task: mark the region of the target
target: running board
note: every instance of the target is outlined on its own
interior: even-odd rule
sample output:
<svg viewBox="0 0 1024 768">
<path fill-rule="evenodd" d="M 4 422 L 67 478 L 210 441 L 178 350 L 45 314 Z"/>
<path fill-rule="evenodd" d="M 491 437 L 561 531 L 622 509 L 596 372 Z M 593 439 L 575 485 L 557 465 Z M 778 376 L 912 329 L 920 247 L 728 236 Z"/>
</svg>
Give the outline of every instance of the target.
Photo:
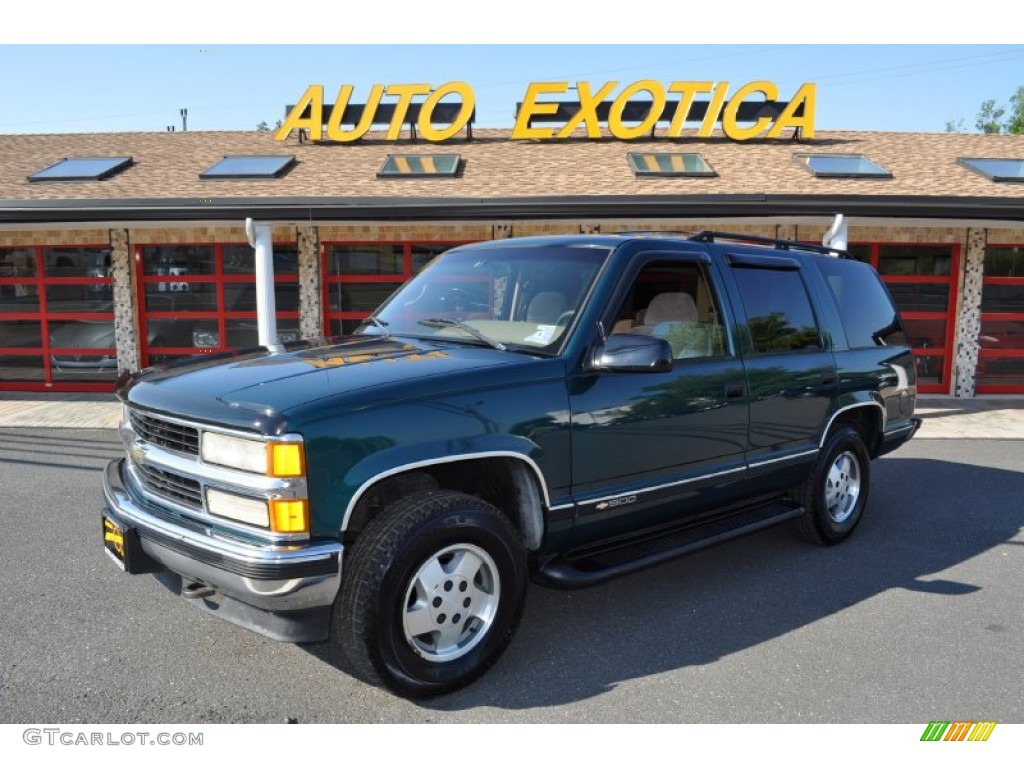
<svg viewBox="0 0 1024 768">
<path fill-rule="evenodd" d="M 540 570 L 538 576 L 540 583 L 557 588 L 572 589 L 594 586 L 617 577 L 658 565 L 683 555 L 775 525 L 803 514 L 804 508 L 781 502 L 777 502 L 753 508 L 746 508 L 715 519 L 677 527 L 642 539 L 571 551 L 548 562 Z"/>
</svg>

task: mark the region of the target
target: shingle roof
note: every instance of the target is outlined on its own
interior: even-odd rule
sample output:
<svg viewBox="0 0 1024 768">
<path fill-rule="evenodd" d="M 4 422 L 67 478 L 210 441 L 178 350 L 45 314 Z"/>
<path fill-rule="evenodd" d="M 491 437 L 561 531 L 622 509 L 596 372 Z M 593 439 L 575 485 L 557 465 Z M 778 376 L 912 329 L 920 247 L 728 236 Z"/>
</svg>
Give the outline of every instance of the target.
<svg viewBox="0 0 1024 768">
<path fill-rule="evenodd" d="M 410 141 L 388 142 L 375 133 L 355 144 L 338 145 L 276 141 L 270 132 L 186 132 L 26 135 L 0 135 L 0 209 L 16 207 L 19 201 L 126 201 L 267 199 L 272 198 L 336 199 L 353 198 L 408 199 L 586 198 L 596 196 L 628 198 L 752 195 L 873 198 L 877 197 L 984 198 L 995 203 L 1024 201 L 1024 185 L 993 182 L 957 163 L 959 157 L 1024 158 L 1024 135 L 819 131 L 813 141 L 762 140 L 740 143 L 721 138 L 647 139 L 631 141 L 578 139 L 539 141 L 512 140 L 507 130 L 475 130 L 471 141 L 461 137 L 440 145 Z M 28 182 L 27 176 L 67 156 L 133 156 L 134 166 L 101 182 Z M 627 152 L 700 152 L 719 175 L 711 178 L 637 178 L 626 161 Z M 284 177 L 270 180 L 200 180 L 199 174 L 225 155 L 295 154 L 298 163 Z M 794 159 L 795 152 L 860 153 L 893 173 L 893 179 L 818 179 Z M 389 153 L 431 154 L 459 152 L 465 168 L 458 178 L 379 179 L 377 173 Z"/>
</svg>

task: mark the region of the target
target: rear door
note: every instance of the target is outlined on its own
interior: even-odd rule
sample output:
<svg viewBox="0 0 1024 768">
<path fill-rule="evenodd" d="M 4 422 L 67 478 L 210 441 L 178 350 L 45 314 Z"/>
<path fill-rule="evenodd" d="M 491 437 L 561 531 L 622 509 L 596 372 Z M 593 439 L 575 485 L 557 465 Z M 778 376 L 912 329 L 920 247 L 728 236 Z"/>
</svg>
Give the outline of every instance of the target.
<svg viewBox="0 0 1024 768">
<path fill-rule="evenodd" d="M 739 334 L 750 397 L 750 423 L 747 456 L 749 467 L 749 491 L 754 492 L 785 488 L 805 476 L 809 465 L 815 461 L 822 428 L 834 406 L 838 391 L 837 373 L 829 339 L 822 331 L 823 324 L 815 310 L 802 260 L 796 257 L 726 251 L 725 261 L 734 294 L 734 304 L 744 330 Z"/>
</svg>

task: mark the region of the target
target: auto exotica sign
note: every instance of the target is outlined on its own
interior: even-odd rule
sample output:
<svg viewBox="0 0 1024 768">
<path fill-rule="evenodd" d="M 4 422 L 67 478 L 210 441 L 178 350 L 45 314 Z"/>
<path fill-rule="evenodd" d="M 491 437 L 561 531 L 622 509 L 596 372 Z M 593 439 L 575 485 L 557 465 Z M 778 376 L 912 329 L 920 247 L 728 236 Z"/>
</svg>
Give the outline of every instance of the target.
<svg viewBox="0 0 1024 768">
<path fill-rule="evenodd" d="M 814 137 L 816 85 L 803 83 L 788 102 L 779 102 L 779 87 L 768 81 L 753 81 L 730 91 L 730 82 L 674 81 L 667 84 L 652 80 L 641 80 L 623 85 L 614 80 L 595 86 L 585 81 L 529 82 L 522 102 L 518 102 L 512 139 L 566 139 L 582 128 L 589 138 L 601 138 L 603 125 L 614 139 L 629 140 L 651 133 L 658 124 L 667 124 L 663 137 L 678 138 L 689 132 L 697 137 L 709 137 L 718 123 L 726 136 L 738 142 L 761 137 L 777 138 L 788 128 L 809 139 Z M 275 139 L 285 140 L 293 129 L 306 132 L 310 139 L 350 143 L 361 138 L 375 125 L 387 125 L 386 140 L 398 140 L 404 125 L 411 125 L 426 141 L 445 141 L 473 124 L 477 97 L 469 84 L 456 80 L 434 88 L 426 84 L 372 85 L 366 104 L 352 104 L 354 85 L 341 85 L 334 104 L 325 103 L 323 85 L 310 85 L 296 104 L 291 107 Z M 563 100 L 570 91 L 575 91 L 576 101 Z"/>
</svg>

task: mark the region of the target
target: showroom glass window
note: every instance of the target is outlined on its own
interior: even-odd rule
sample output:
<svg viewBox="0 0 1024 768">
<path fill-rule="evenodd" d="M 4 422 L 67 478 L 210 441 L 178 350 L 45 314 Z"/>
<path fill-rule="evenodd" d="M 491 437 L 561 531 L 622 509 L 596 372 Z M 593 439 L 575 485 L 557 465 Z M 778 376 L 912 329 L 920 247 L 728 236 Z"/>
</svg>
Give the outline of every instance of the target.
<svg viewBox="0 0 1024 768">
<path fill-rule="evenodd" d="M 351 333 L 399 287 L 427 266 L 434 257 L 460 243 L 380 242 L 327 242 L 322 246 L 324 329 L 329 336 Z"/>
<path fill-rule="evenodd" d="M 255 255 L 250 245 L 239 243 L 163 244 L 138 246 L 137 259 L 143 364 L 150 365 L 191 355 L 235 350 L 255 346 L 258 342 L 256 310 Z M 298 340 L 298 251 L 294 243 L 274 243 L 273 248 L 276 315 L 279 341 Z"/>
</svg>

